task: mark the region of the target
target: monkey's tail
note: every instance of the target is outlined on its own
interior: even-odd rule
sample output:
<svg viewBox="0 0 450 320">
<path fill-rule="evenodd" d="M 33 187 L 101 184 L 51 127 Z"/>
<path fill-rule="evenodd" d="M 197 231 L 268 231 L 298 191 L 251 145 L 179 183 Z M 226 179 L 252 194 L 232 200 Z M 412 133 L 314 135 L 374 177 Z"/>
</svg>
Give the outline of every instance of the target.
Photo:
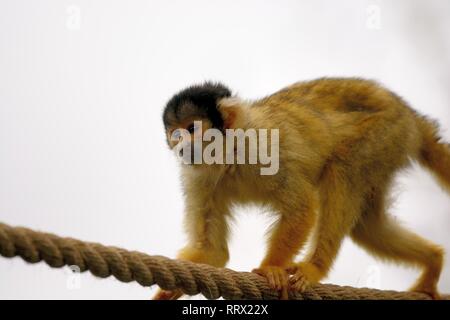
<svg viewBox="0 0 450 320">
<path fill-rule="evenodd" d="M 440 184 L 446 191 L 450 193 L 450 144 L 443 142 L 438 133 L 438 124 L 424 117 L 418 117 L 418 124 L 423 140 L 419 156 L 419 161 L 422 165 L 430 170 L 437 179 Z"/>
</svg>

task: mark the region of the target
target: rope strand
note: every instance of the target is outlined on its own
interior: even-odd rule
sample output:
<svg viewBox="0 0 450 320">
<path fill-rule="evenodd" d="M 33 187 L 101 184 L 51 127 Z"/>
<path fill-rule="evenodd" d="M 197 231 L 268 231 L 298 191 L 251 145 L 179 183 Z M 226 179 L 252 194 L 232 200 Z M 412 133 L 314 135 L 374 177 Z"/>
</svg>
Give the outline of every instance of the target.
<svg viewBox="0 0 450 320">
<path fill-rule="evenodd" d="M 135 281 L 146 288 L 155 284 L 167 290 L 181 289 L 185 294 L 195 295 L 200 293 L 209 299 L 216 299 L 220 297 L 227 299 L 277 299 L 279 295 L 277 291 L 271 289 L 264 278 L 256 274 L 248 272 L 238 272 L 225 268 L 217 268 L 203 264 L 198 264 L 187 261 L 174 260 L 161 256 L 152 256 L 134 251 L 128 251 L 124 249 L 62 237 L 21 227 L 12 227 L 0 222 L 0 255 L 9 258 L 17 256 L 30 263 L 44 261 L 51 267 L 57 268 L 75 265 L 83 272 L 88 270 L 94 275 L 101 278 L 112 276 L 123 282 Z M 346 299 L 363 299 L 426 300 L 430 299 L 429 295 L 413 292 L 406 292 L 386 291 L 364 288 L 357 288 L 325 284 L 316 284 L 303 293 L 291 292 L 289 298 L 297 300 Z"/>
</svg>

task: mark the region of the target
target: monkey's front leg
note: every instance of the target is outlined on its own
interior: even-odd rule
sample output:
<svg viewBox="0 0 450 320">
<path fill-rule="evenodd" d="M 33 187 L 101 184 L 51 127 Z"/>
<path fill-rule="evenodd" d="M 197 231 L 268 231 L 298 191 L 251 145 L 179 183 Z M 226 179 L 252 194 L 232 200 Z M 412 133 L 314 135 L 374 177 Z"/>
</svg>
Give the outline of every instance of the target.
<svg viewBox="0 0 450 320">
<path fill-rule="evenodd" d="M 268 281 L 271 288 L 280 291 L 280 299 L 288 299 L 288 275 L 286 271 L 287 267 L 291 266 L 293 259 L 305 243 L 314 223 L 314 210 L 304 208 L 298 212 L 287 212 L 282 214 L 269 239 L 268 250 L 266 255 L 259 268 L 254 269 L 253 272 L 265 277 Z"/>
<path fill-rule="evenodd" d="M 177 255 L 178 259 L 207 264 L 217 267 L 224 267 L 229 258 L 227 242 L 228 234 L 228 225 L 225 217 L 229 214 L 228 208 L 219 205 L 210 199 L 205 201 L 192 197 L 188 198 L 187 210 L 185 218 L 185 222 L 189 239 L 188 243 Z M 153 298 L 157 300 L 176 300 L 184 294 L 179 290 L 171 291 L 161 290 Z"/>
<path fill-rule="evenodd" d="M 290 279 L 290 288 L 296 291 L 303 291 L 311 285 L 317 283 L 327 275 L 336 257 L 345 235 L 349 233 L 361 214 L 362 200 L 361 194 L 354 190 L 358 190 L 351 181 L 352 174 L 349 169 L 333 164 L 329 164 L 322 174 L 322 181 L 319 190 L 321 204 L 311 252 L 307 256 L 304 261 L 298 263 L 287 271 L 293 275 Z"/>
</svg>

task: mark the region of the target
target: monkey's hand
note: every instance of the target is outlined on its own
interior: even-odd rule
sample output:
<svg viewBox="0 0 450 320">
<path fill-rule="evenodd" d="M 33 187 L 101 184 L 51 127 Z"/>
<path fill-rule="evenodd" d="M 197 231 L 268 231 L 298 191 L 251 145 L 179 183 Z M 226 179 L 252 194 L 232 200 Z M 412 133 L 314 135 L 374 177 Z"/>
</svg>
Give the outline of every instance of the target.
<svg viewBox="0 0 450 320">
<path fill-rule="evenodd" d="M 177 290 L 171 291 L 159 289 L 153 298 L 153 300 L 175 300 L 181 297 L 183 294 L 181 290 Z"/>
<path fill-rule="evenodd" d="M 290 290 L 294 291 L 303 292 L 312 284 L 316 283 L 320 280 L 321 276 L 321 272 L 316 266 L 311 263 L 307 262 L 301 262 L 289 268 L 288 267 L 287 272 L 293 276 L 289 280 L 289 286 Z"/>
<path fill-rule="evenodd" d="M 261 266 L 261 267 L 253 269 L 252 272 L 262 276 L 266 278 L 269 284 L 272 289 L 280 291 L 280 299 L 284 300 L 288 299 L 288 279 L 289 277 L 287 273 L 284 268 L 276 266 Z"/>
</svg>

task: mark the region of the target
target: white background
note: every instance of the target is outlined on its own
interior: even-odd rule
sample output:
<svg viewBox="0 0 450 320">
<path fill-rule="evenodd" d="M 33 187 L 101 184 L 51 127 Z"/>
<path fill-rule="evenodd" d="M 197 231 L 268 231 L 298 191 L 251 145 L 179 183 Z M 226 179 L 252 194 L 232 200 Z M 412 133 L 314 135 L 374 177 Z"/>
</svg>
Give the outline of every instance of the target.
<svg viewBox="0 0 450 320">
<path fill-rule="evenodd" d="M 450 142 L 450 2 L 445 0 L 423 1 L 364 1 L 358 0 L 334 1 L 122 1 L 0 0 L 0 221 L 96 242 L 173 257 L 184 241 L 182 230 L 182 203 L 177 164 L 165 144 L 161 115 L 164 104 L 174 92 L 189 84 L 209 79 L 222 81 L 244 98 L 259 98 L 295 81 L 324 76 L 359 76 L 377 79 L 409 101 L 414 108 L 440 121 L 444 138 Z M 135 284 L 123 284 L 113 279 L 100 280 L 87 273 L 71 282 L 68 269 L 51 269 L 43 263 L 31 266 L 18 259 L 0 259 L 0 299 L 25 298 L 148 299 L 155 291 Z M 391 211 L 407 226 L 450 251 L 450 199 L 425 172 L 415 167 L 400 178 L 400 183 L 394 192 L 398 197 Z M 417 271 L 376 261 L 347 240 L 327 281 L 338 284 L 403 290 L 409 287 L 418 275 Z M 232 239 L 230 268 L 248 271 L 258 265 L 264 254 L 264 232 L 271 221 L 256 208 L 238 211 Z M 450 292 L 450 268 L 447 262 L 439 286 L 443 292 Z"/>
</svg>

